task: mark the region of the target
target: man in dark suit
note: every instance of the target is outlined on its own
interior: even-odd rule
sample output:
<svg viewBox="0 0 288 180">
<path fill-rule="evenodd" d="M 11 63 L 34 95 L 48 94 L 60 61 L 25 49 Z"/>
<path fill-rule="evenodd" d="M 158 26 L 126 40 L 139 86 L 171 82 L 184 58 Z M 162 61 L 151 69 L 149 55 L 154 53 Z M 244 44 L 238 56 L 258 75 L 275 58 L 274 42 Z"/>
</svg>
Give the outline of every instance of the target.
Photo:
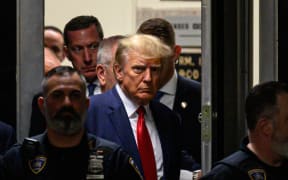
<svg viewBox="0 0 288 180">
<path fill-rule="evenodd" d="M 16 144 L 16 138 L 15 129 L 10 125 L 0 121 L 0 158 L 15 142 Z"/>
<path fill-rule="evenodd" d="M 87 126 L 88 131 L 106 139 L 111 140 L 121 145 L 132 157 L 135 161 L 145 179 L 153 180 L 162 178 L 167 179 L 179 179 L 181 152 L 181 148 L 179 143 L 180 133 L 180 121 L 179 116 L 168 108 L 160 103 L 152 100 L 157 92 L 159 85 L 159 78 L 164 62 L 172 53 L 170 48 L 162 43 L 159 39 L 149 35 L 134 35 L 120 40 L 115 59 L 114 68 L 114 73 L 118 83 L 112 89 L 103 94 L 91 97 L 90 106 L 88 112 Z M 147 127 L 149 136 L 152 143 L 152 158 L 145 158 L 142 153 L 142 139 L 139 122 L 141 122 L 141 112 L 138 113 L 139 107 L 144 107 L 144 123 Z M 156 176 L 150 177 L 147 173 L 152 171 Z M 148 151 L 148 144 L 143 151 Z M 146 160 L 152 160 L 147 163 Z"/>
<path fill-rule="evenodd" d="M 93 16 L 85 15 L 81 15 L 73 18 L 65 24 L 64 31 L 63 36 L 64 34 L 64 49 L 66 56 L 71 62 L 74 68 L 84 76 L 87 88 L 87 93 L 89 96 L 101 93 L 100 85 L 98 80 L 96 71 L 97 59 L 97 55 L 99 44 L 103 40 L 104 34 L 101 24 L 97 17 Z"/>
<path fill-rule="evenodd" d="M 194 170 L 201 167 L 199 165 L 201 162 L 201 125 L 198 120 L 198 116 L 201 110 L 201 86 L 199 82 L 189 79 L 183 77 L 178 74 L 175 69 L 175 64 L 181 52 L 181 47 L 175 44 L 175 33 L 173 28 L 171 24 L 167 21 L 163 19 L 159 18 L 153 18 L 145 21 L 138 27 L 137 33 L 142 34 L 149 34 L 155 36 L 159 38 L 167 45 L 171 48 L 173 52 L 173 56 L 171 58 L 167 59 L 165 69 L 163 69 L 162 74 L 160 78 L 160 90 L 158 90 L 162 92 L 162 97 L 160 98 L 160 102 L 166 105 L 171 109 L 176 112 L 181 116 L 182 121 L 181 128 L 182 136 L 181 140 L 186 152 L 193 157 L 195 161 L 191 160 L 191 161 L 182 162 L 182 168 L 189 170 Z"/>
<path fill-rule="evenodd" d="M 68 59 L 72 64 L 74 68 L 84 76 L 87 88 L 87 95 L 92 95 L 101 93 L 100 85 L 98 80 L 96 71 L 97 55 L 98 47 L 103 38 L 103 31 L 102 26 L 98 19 L 93 16 L 81 15 L 73 18 L 66 23 L 63 34 L 65 44 L 64 49 L 65 54 Z M 45 120 L 39 111 L 32 112 L 30 129 L 29 136 L 35 135 L 41 133 L 45 130 Z M 36 102 L 38 97 L 34 97 L 33 102 Z M 36 105 L 36 109 L 38 108 Z M 45 64 L 46 67 L 46 61 Z"/>
</svg>

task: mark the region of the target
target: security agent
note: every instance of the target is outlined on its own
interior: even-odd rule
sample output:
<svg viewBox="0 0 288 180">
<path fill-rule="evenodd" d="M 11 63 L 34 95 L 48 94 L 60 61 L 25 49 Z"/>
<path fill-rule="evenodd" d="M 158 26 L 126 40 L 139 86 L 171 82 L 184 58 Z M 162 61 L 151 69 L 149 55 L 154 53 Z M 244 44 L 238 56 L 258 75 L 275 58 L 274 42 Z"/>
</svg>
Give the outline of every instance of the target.
<svg viewBox="0 0 288 180">
<path fill-rule="evenodd" d="M 182 145 L 182 152 L 181 169 L 192 171 L 199 170 L 201 162 L 201 125 L 198 120 L 198 116 L 201 110 L 201 86 L 199 82 L 183 77 L 177 73 L 176 68 L 177 61 L 181 52 L 181 46 L 177 45 L 175 41 L 175 34 L 173 25 L 166 20 L 161 18 L 151 18 L 144 21 L 139 27 L 136 33 L 143 34 L 148 34 L 157 37 L 166 45 L 170 47 L 172 51 L 172 55 L 165 60 L 165 66 L 163 66 L 160 77 L 159 90 L 154 99 L 161 102 L 172 110 L 180 115 L 181 119 L 181 137 L 180 141 Z M 193 177 L 188 177 L 186 178 L 190 179 Z"/>
<path fill-rule="evenodd" d="M 47 124 L 47 128 L 44 133 L 34 137 L 24 139 L 23 143 L 14 146 L 4 156 L 0 163 L 0 180 L 13 179 L 43 179 L 47 180 L 64 179 L 82 180 L 83 179 L 137 179 L 142 179 L 132 158 L 117 145 L 113 143 L 86 133 L 83 125 L 87 109 L 89 105 L 89 100 L 86 96 L 86 86 L 80 75 L 72 67 L 61 66 L 53 69 L 46 75 L 42 83 L 43 93 L 43 97 L 39 97 L 38 104 L 45 117 Z"/>
<path fill-rule="evenodd" d="M 288 85 L 280 82 L 271 81 L 255 86 L 250 92 L 246 100 L 246 107 L 245 105 L 248 132 L 248 136 L 243 139 L 240 150 L 225 158 L 215 164 L 213 169 L 201 179 L 226 180 L 230 179 L 237 180 L 269 180 L 288 179 L 288 130 L 287 132 L 288 124 Z"/>
</svg>

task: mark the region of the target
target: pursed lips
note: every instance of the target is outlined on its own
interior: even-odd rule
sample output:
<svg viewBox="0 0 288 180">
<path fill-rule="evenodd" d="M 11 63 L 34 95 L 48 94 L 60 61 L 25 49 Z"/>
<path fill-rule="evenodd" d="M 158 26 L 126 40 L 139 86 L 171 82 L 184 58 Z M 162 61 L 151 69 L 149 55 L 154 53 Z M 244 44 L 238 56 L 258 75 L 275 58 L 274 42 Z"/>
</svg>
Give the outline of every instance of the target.
<svg viewBox="0 0 288 180">
<path fill-rule="evenodd" d="M 137 91 L 140 93 L 147 93 L 151 94 L 152 92 L 153 91 L 149 88 L 141 88 Z"/>
<path fill-rule="evenodd" d="M 88 66 L 90 67 L 85 67 L 81 68 L 82 72 L 89 72 L 94 71 L 92 72 L 96 71 L 96 66 Z"/>
</svg>

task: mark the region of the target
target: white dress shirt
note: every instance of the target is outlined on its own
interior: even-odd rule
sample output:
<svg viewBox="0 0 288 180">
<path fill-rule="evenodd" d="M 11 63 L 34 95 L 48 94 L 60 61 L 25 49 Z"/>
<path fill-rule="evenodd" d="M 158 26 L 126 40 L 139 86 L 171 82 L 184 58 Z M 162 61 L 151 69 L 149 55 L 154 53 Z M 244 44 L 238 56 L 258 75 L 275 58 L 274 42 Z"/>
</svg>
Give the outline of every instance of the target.
<svg viewBox="0 0 288 180">
<path fill-rule="evenodd" d="M 97 78 L 96 80 L 92 83 L 96 85 L 94 91 L 93 95 L 100 94 L 101 94 L 101 90 L 99 81 L 98 80 Z M 88 88 L 87 88 L 86 88 L 86 92 L 87 98 L 89 95 Z M 86 81 L 85 80 L 86 86 L 87 87 L 89 86 L 87 85 L 91 84 L 89 83 Z"/>
<path fill-rule="evenodd" d="M 171 79 L 161 88 L 158 90 L 164 92 L 164 95 L 160 98 L 160 102 L 165 105 L 171 109 L 173 109 L 174 101 L 175 101 L 175 97 L 177 86 L 177 75 L 176 70 L 175 70 L 173 75 Z"/>
<path fill-rule="evenodd" d="M 158 180 L 159 179 L 163 176 L 163 158 L 162 149 L 159 136 L 156 127 L 149 105 L 145 105 L 144 107 L 146 112 L 144 116 L 145 120 L 145 123 L 149 133 L 152 144 L 154 151 L 154 155 L 156 163 Z M 118 84 L 116 84 L 116 89 L 124 106 L 127 113 L 136 143 L 137 143 L 137 125 L 138 115 L 136 111 L 138 109 L 139 105 L 136 104 L 131 101 L 124 93 Z"/>
</svg>

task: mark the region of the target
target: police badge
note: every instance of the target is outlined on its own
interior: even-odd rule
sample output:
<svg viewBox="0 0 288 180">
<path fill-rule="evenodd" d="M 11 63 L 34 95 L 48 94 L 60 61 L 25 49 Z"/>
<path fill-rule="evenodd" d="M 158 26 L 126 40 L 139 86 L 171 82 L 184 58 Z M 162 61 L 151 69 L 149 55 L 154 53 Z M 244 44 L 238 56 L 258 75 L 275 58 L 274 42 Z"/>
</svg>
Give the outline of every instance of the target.
<svg viewBox="0 0 288 180">
<path fill-rule="evenodd" d="M 249 176 L 251 180 L 266 180 L 266 174 L 264 170 L 262 169 L 251 169 L 253 170 L 249 170 L 248 173 Z"/>
<path fill-rule="evenodd" d="M 28 164 L 30 169 L 34 174 L 38 174 L 39 173 L 43 170 L 46 165 L 47 159 L 45 156 L 37 156 L 33 159 L 28 161 Z"/>
<path fill-rule="evenodd" d="M 86 177 L 87 180 L 93 180 L 104 179 L 103 160 L 104 158 L 103 151 L 99 150 L 95 153 L 92 151 L 89 156 L 89 160 L 88 169 Z"/>
</svg>

